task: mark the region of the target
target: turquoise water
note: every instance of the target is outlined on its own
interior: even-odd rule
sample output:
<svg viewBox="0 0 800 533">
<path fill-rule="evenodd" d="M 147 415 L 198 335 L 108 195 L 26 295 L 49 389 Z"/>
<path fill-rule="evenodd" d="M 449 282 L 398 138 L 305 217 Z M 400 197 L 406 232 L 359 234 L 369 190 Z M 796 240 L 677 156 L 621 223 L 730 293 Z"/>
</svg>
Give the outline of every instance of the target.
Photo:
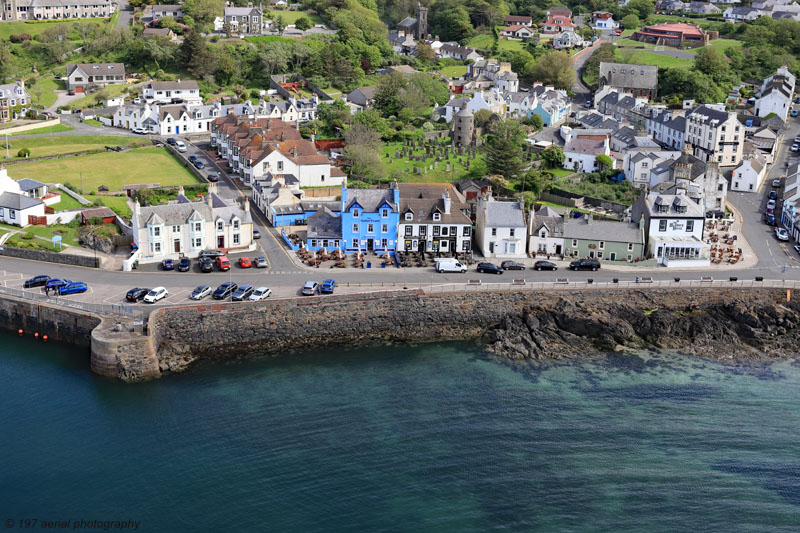
<svg viewBox="0 0 800 533">
<path fill-rule="evenodd" d="M 281 358 L 204 366 L 178 376 L 130 386 L 92 376 L 83 351 L 0 334 L 0 518 L 137 520 L 141 531 L 548 531 L 800 531 L 800 369 L 788 363 L 729 366 L 673 355 L 652 353 L 597 362 L 511 364 L 486 357 L 476 346 L 457 344 L 381 348 L 347 352 L 333 350 Z"/>
</svg>

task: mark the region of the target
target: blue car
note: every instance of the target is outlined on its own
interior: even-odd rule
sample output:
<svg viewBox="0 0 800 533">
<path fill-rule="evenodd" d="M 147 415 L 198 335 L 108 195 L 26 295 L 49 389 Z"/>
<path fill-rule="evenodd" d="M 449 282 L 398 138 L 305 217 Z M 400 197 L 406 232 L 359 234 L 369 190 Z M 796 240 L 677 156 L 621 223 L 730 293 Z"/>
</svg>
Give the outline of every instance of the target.
<svg viewBox="0 0 800 533">
<path fill-rule="evenodd" d="M 197 160 L 197 156 L 194 155 L 190 155 L 188 158 L 189 161 L 193 163 Z"/>
<path fill-rule="evenodd" d="M 328 279 L 324 280 L 319 290 L 322 294 L 332 294 L 334 291 L 336 283 L 334 279 Z"/>
<path fill-rule="evenodd" d="M 791 116 L 793 117 L 797 117 L 799 113 L 798 110 L 792 110 L 791 112 Z"/>
<path fill-rule="evenodd" d="M 72 283 L 71 280 L 57 278 L 53 278 L 46 282 L 45 287 L 46 289 L 55 290 L 62 286 Z"/>
<path fill-rule="evenodd" d="M 201 169 L 205 166 L 203 162 L 199 160 L 195 160 L 193 163 L 194 165 L 197 169 Z"/>
<path fill-rule="evenodd" d="M 58 294 L 63 296 L 73 294 L 82 293 L 86 292 L 88 288 L 86 283 L 82 282 L 72 282 L 58 288 Z"/>
<path fill-rule="evenodd" d="M 164 259 L 162 262 L 162 269 L 165 270 L 174 270 L 174 261 L 171 259 Z"/>
<path fill-rule="evenodd" d="M 768 198 L 771 199 L 777 199 L 777 192 L 773 190 L 769 192 Z"/>
</svg>

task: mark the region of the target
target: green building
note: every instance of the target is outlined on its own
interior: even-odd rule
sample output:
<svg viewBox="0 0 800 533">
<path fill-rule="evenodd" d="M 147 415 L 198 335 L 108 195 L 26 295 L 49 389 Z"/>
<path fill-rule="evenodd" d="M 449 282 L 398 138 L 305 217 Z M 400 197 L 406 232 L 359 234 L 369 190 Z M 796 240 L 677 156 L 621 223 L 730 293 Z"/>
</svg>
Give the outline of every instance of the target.
<svg viewBox="0 0 800 533">
<path fill-rule="evenodd" d="M 594 220 L 591 215 L 587 215 L 582 218 L 568 220 L 563 223 L 563 231 L 565 255 L 578 258 L 593 258 L 612 261 L 634 261 L 638 258 L 645 258 L 645 240 L 644 227 L 636 223 L 599 220 Z"/>
</svg>

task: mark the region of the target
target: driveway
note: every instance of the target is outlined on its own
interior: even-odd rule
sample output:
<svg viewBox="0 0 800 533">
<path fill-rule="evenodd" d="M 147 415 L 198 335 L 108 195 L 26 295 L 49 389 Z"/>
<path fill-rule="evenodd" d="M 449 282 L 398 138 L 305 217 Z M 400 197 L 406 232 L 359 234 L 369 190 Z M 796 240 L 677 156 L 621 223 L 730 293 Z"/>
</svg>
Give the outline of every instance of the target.
<svg viewBox="0 0 800 533">
<path fill-rule="evenodd" d="M 60 106 L 65 106 L 73 101 L 82 98 L 86 94 L 78 93 L 74 95 L 70 95 L 64 90 L 56 90 L 55 92 L 57 97 L 55 103 L 47 108 L 46 111 L 53 113 L 56 113 L 57 108 Z"/>
<path fill-rule="evenodd" d="M 120 15 L 117 26 L 120 27 L 127 27 L 131 25 L 132 18 L 133 12 L 130 7 L 128 0 L 117 0 L 117 4 Z"/>
</svg>

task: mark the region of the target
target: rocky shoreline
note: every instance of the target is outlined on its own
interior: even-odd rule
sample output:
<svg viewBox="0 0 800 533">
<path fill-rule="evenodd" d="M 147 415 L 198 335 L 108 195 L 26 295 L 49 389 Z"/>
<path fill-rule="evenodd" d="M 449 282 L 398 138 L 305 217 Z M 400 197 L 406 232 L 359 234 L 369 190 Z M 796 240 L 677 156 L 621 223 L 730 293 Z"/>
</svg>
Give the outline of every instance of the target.
<svg viewBox="0 0 800 533">
<path fill-rule="evenodd" d="M 788 302 L 782 297 L 769 302 L 743 292 L 723 301 L 691 302 L 685 305 L 643 305 L 641 293 L 611 304 L 574 295 L 525 307 L 521 312 L 509 314 L 497 325 L 489 329 L 482 338 L 492 354 L 513 359 L 556 359 L 599 355 L 615 350 L 652 348 L 678 350 L 682 353 L 721 361 L 753 359 L 791 359 L 800 355 L 800 303 Z"/>
</svg>

